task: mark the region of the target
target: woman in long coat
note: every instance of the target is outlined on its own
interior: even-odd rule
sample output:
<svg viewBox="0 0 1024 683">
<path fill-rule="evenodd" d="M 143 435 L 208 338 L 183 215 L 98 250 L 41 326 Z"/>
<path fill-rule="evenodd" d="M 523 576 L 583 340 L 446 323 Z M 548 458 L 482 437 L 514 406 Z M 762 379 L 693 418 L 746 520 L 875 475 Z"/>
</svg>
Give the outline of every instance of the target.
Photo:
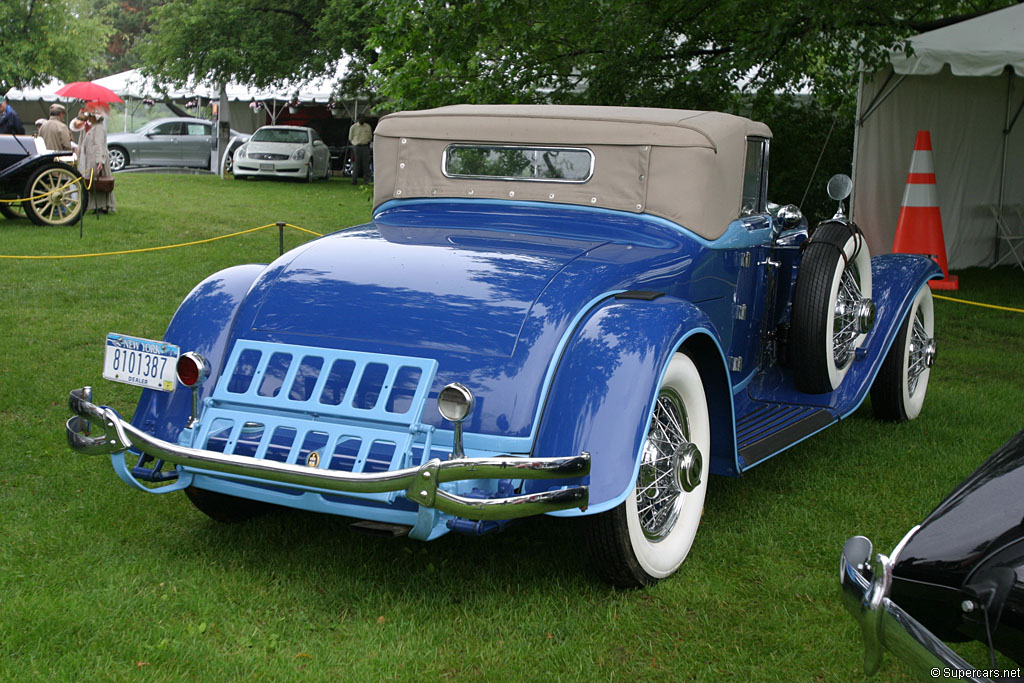
<svg viewBox="0 0 1024 683">
<path fill-rule="evenodd" d="M 107 113 L 101 103 L 90 102 L 71 123 L 71 130 L 82 130 L 78 151 L 78 167 L 87 188 L 92 178 L 110 174 L 107 144 L 106 121 Z M 102 192 L 90 190 L 89 207 L 99 213 L 115 212 L 116 206 L 113 192 Z"/>
</svg>

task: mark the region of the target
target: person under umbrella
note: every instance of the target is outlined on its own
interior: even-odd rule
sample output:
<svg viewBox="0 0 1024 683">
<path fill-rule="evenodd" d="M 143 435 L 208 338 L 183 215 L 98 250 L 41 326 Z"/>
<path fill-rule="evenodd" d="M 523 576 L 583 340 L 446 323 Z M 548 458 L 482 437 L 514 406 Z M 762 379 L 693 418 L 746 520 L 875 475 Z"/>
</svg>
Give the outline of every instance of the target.
<svg viewBox="0 0 1024 683">
<path fill-rule="evenodd" d="M 78 168 L 83 177 L 86 187 L 90 187 L 92 178 L 110 175 L 107 145 L 106 120 L 109 113 L 109 105 L 103 102 L 93 101 L 86 104 L 76 118 L 72 120 L 71 129 L 81 132 L 78 154 Z M 98 213 L 114 213 L 116 209 L 114 193 L 90 190 L 89 206 Z"/>
</svg>

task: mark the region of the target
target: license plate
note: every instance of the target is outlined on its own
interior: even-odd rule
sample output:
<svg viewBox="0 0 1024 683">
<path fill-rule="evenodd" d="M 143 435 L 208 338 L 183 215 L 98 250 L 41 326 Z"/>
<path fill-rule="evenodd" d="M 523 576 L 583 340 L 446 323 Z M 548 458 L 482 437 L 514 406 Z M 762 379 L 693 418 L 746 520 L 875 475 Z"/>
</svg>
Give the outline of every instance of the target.
<svg viewBox="0 0 1024 683">
<path fill-rule="evenodd" d="M 259 166 L 261 171 L 274 171 L 274 164 L 261 163 Z"/>
<path fill-rule="evenodd" d="M 105 379 L 163 391 L 173 391 L 176 378 L 176 363 L 181 351 L 178 346 L 164 342 L 134 337 L 109 332 L 106 339 L 104 366 L 102 375 Z"/>
</svg>

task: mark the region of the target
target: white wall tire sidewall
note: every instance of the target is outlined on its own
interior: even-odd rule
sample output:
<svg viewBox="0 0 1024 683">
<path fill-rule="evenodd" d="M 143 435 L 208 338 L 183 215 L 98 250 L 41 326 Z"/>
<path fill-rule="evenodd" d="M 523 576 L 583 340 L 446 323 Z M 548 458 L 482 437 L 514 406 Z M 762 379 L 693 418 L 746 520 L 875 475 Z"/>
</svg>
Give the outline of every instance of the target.
<svg viewBox="0 0 1024 683">
<path fill-rule="evenodd" d="M 934 338 L 934 315 L 933 300 L 930 287 L 926 285 L 919 291 L 909 312 L 907 329 L 902 340 L 903 348 L 900 380 L 903 405 L 908 420 L 916 418 L 921 412 L 926 393 L 930 370 L 927 366 L 920 374 L 913 395 L 909 394 L 910 344 L 913 334 L 914 319 L 920 309 L 922 313 L 924 327 L 929 338 Z"/>
<path fill-rule="evenodd" d="M 671 360 L 661 386 L 673 388 L 678 394 L 686 410 L 691 442 L 696 445 L 702 456 L 702 470 L 700 484 L 692 491 L 684 494 L 684 503 L 674 526 L 668 535 L 656 542 L 649 541 L 641 528 L 637 508 L 636 489 L 635 484 L 624 503 L 631 546 L 636 559 L 645 572 L 655 579 L 666 578 L 676 571 L 688 554 L 701 520 L 709 473 L 710 453 L 710 424 L 707 400 L 699 372 L 693 361 L 685 354 L 677 353 Z"/>
<path fill-rule="evenodd" d="M 833 344 L 835 319 L 834 314 L 843 273 L 848 262 L 857 269 L 858 280 L 861 296 L 866 299 L 870 299 L 872 294 L 872 280 L 870 254 L 864 239 L 859 235 L 851 235 L 842 248 L 845 258 L 838 259 L 832 279 L 828 302 L 828 313 L 825 337 L 823 341 L 826 347 L 826 364 L 832 390 L 838 388 L 853 363 L 852 359 L 842 368 L 836 367 Z M 868 333 L 862 333 L 855 339 L 854 348 L 859 348 L 863 343 Z"/>
</svg>

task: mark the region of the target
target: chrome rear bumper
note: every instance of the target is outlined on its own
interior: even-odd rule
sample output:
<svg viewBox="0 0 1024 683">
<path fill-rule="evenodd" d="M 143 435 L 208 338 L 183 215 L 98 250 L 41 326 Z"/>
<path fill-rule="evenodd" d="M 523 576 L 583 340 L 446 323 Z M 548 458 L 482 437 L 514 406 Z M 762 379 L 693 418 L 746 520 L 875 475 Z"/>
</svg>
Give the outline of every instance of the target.
<svg viewBox="0 0 1024 683">
<path fill-rule="evenodd" d="M 864 665 L 866 674 L 873 675 L 880 667 L 883 650 L 888 649 L 908 664 L 915 673 L 924 678 L 954 677 L 970 681 L 987 681 L 991 679 L 977 676 L 980 672 L 958 655 L 920 623 L 888 597 L 892 579 L 892 568 L 903 542 L 894 551 L 893 560 L 879 553 L 873 563 L 871 557 L 873 549 L 870 540 L 862 536 L 848 538 L 843 548 L 840 563 L 840 578 L 843 604 L 861 626 L 866 651 Z"/>
<path fill-rule="evenodd" d="M 131 448 L 163 461 L 230 478 L 253 478 L 262 482 L 323 492 L 358 493 L 383 493 L 401 490 L 410 501 L 459 517 L 475 520 L 504 520 L 575 508 L 586 509 L 588 502 L 588 487 L 583 485 L 530 494 L 480 499 L 460 496 L 440 488 L 440 484 L 465 480 L 496 479 L 562 479 L 582 477 L 590 473 L 590 454 L 559 458 L 496 457 L 450 460 L 430 459 L 421 466 L 376 473 L 347 472 L 278 462 L 187 447 L 161 440 L 145 433 L 124 420 L 111 408 L 94 405 L 91 401 L 91 388 L 87 387 L 70 392 L 69 406 L 74 415 L 65 423 L 69 446 L 78 453 L 93 455 L 112 454 Z M 90 423 L 102 430 L 103 436 L 90 436 Z"/>
</svg>

